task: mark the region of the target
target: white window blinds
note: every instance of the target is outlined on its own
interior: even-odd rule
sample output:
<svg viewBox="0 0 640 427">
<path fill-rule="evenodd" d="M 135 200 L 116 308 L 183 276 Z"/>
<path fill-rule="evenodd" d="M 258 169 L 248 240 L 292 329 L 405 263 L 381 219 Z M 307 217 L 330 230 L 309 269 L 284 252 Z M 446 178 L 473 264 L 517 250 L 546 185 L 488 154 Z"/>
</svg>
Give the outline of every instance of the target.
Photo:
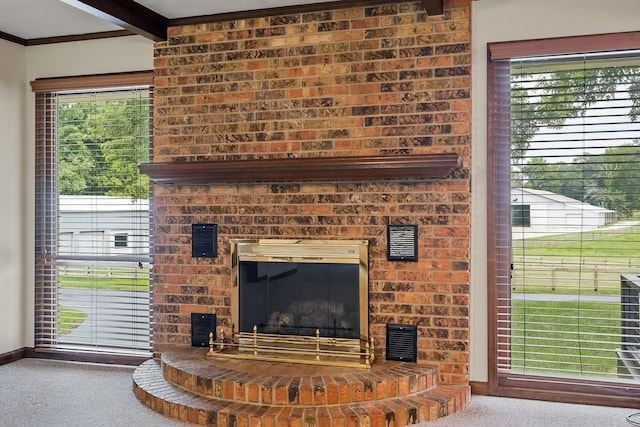
<svg viewBox="0 0 640 427">
<path fill-rule="evenodd" d="M 150 277 L 149 187 L 147 178 L 139 173 L 136 165 L 149 160 L 150 142 L 151 88 L 137 85 L 132 87 L 63 90 L 37 93 L 37 124 L 38 156 L 36 163 L 37 186 L 36 265 L 36 347 L 64 350 L 148 355 L 150 349 Z"/>
<path fill-rule="evenodd" d="M 629 346 L 629 338 L 621 325 L 628 307 L 621 302 L 621 276 L 640 274 L 640 116 L 640 51 L 627 51 L 608 54 L 568 55 L 512 59 L 508 65 L 510 78 L 508 102 L 503 102 L 503 117 L 509 116 L 510 172 L 509 204 L 511 273 L 500 285 L 497 316 L 499 343 L 497 361 L 499 370 L 515 374 L 603 380 L 620 382 L 640 380 L 633 372 L 640 364 L 640 354 Z"/>
</svg>

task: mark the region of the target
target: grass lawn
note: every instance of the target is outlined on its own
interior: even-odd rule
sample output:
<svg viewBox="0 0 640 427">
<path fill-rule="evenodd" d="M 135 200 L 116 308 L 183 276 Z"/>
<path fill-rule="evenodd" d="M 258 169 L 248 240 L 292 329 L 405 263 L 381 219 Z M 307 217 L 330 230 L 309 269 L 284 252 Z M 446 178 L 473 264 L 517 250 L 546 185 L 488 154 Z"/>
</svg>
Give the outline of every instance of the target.
<svg viewBox="0 0 640 427">
<path fill-rule="evenodd" d="M 620 274 L 637 274 L 640 263 L 640 226 L 634 225 L 627 227 L 609 229 L 605 228 L 581 233 L 571 233 L 538 237 L 514 241 L 512 250 L 513 270 L 511 285 L 513 291 L 531 293 L 596 294 L 618 295 L 620 290 Z"/>
<path fill-rule="evenodd" d="M 58 273 L 58 283 L 59 287 L 68 288 L 84 288 L 99 289 L 122 290 L 149 291 L 150 277 L 149 269 L 123 269 L 101 268 L 91 268 L 87 273 L 87 269 L 60 269 Z"/>
<path fill-rule="evenodd" d="M 513 371 L 541 375 L 575 376 L 617 379 L 617 351 L 621 346 L 621 308 L 619 303 L 602 302 L 515 300 L 511 300 L 510 358 L 508 362 Z M 629 227 L 605 228 L 588 232 L 546 236 L 513 241 L 513 265 L 511 291 L 530 294 L 613 295 L 620 295 L 620 274 L 638 274 L 640 263 L 640 226 L 634 225 Z"/>
<path fill-rule="evenodd" d="M 87 315 L 83 312 L 65 307 L 58 307 L 58 331 L 59 335 L 69 334 L 68 333 L 82 323 L 85 319 Z"/>
<path fill-rule="evenodd" d="M 617 375 L 617 356 L 615 350 L 620 348 L 620 304 L 605 303 L 551 302 L 529 301 L 512 301 L 512 332 L 511 360 L 512 368 L 529 372 L 540 371 L 549 373 L 578 372 L 587 375 L 602 376 Z"/>
<path fill-rule="evenodd" d="M 516 256 L 525 254 L 532 257 L 539 256 L 562 258 L 571 257 L 593 258 L 598 261 L 603 262 L 609 258 L 618 258 L 625 259 L 629 258 L 640 259 L 640 226 L 635 225 L 608 232 L 606 228 L 578 233 L 571 233 L 537 237 L 514 241 L 512 253 Z"/>
</svg>

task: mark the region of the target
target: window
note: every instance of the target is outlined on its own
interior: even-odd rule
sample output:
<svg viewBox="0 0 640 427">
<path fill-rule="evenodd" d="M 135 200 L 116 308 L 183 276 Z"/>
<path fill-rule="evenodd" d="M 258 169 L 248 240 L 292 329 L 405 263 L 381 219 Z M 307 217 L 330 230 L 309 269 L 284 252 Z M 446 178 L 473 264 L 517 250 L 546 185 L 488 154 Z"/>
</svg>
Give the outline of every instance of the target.
<svg viewBox="0 0 640 427">
<path fill-rule="evenodd" d="M 130 74 L 37 80 L 31 83 L 36 95 L 36 327 L 36 349 L 143 356 L 150 355 L 150 281 L 149 188 L 147 178 L 138 172 L 137 164 L 149 161 L 152 102 L 151 73 Z"/>
<path fill-rule="evenodd" d="M 640 260 L 640 175 L 637 165 L 640 152 L 640 33 L 522 42 L 490 44 L 489 81 L 489 277 L 490 321 L 492 325 L 489 388 L 490 394 L 617 405 L 631 404 L 640 389 L 640 377 L 635 376 L 640 360 L 626 350 L 630 335 L 623 313 L 632 312 L 631 304 L 637 297 L 623 297 L 621 277 L 635 277 Z M 599 51 L 582 51 L 597 46 Z"/>
<path fill-rule="evenodd" d="M 531 225 L 530 218 L 530 205 L 511 205 L 512 219 L 512 226 L 517 227 L 515 226 L 528 227 Z"/>
<path fill-rule="evenodd" d="M 114 237 L 114 246 L 117 248 L 126 248 L 128 245 L 128 235 L 126 234 L 116 234 Z"/>
</svg>

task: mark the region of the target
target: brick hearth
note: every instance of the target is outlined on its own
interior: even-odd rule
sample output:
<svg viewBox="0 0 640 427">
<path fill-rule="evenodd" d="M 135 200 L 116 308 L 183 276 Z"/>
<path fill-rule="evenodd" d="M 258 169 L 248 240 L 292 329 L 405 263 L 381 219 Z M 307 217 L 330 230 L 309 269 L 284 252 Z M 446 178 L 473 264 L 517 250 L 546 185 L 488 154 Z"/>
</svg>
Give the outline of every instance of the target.
<svg viewBox="0 0 640 427">
<path fill-rule="evenodd" d="M 428 365 L 387 361 L 379 361 L 370 369 L 341 368 L 298 364 L 217 359 L 206 356 L 206 349 L 180 349 L 163 351 L 161 361 L 149 360 L 135 370 L 134 377 L 135 396 L 148 407 L 169 417 L 198 424 L 225 427 L 325 426 L 329 427 L 402 426 L 436 419 L 460 410 L 469 402 L 470 388 L 464 385 L 452 386 L 438 384 L 436 368 Z"/>
</svg>

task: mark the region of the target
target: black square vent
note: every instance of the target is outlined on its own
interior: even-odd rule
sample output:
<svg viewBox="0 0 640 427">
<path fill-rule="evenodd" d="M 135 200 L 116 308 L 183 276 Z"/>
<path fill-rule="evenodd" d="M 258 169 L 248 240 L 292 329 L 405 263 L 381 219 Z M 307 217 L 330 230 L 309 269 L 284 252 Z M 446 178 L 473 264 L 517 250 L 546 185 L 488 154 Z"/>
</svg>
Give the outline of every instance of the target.
<svg viewBox="0 0 640 427">
<path fill-rule="evenodd" d="M 192 224 L 192 257 L 211 258 L 217 257 L 217 224 Z"/>
<path fill-rule="evenodd" d="M 216 315 L 209 313 L 191 313 L 191 338 L 192 346 L 197 347 L 209 347 L 209 334 L 213 332 L 213 339 L 216 340 Z"/>
<path fill-rule="evenodd" d="M 386 331 L 386 359 L 391 360 L 411 362 L 417 362 L 417 325 L 387 324 Z"/>
</svg>

